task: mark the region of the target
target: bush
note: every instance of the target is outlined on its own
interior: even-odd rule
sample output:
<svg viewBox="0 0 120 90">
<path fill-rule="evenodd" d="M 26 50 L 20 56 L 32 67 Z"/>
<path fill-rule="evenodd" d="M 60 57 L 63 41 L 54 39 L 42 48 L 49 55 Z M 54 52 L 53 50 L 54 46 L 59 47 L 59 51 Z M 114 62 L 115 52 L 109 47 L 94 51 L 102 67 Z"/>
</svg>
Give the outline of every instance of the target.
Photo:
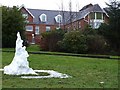
<svg viewBox="0 0 120 90">
<path fill-rule="evenodd" d="M 59 46 L 64 50 L 67 52 L 80 53 L 85 53 L 87 51 L 86 38 L 82 33 L 83 32 L 77 31 L 73 31 L 66 33 L 63 40 L 61 41 L 63 42 L 59 42 Z"/>
<path fill-rule="evenodd" d="M 40 46 L 42 49 L 42 50 L 53 51 L 60 51 L 64 52 L 77 53 L 88 53 L 101 54 L 106 53 L 107 50 L 109 50 L 109 46 L 103 36 L 97 34 L 98 31 L 95 30 L 89 27 L 86 27 L 85 30 L 79 30 L 67 32 L 67 33 L 63 30 L 56 30 L 48 32 L 42 33 L 42 37 L 41 41 Z"/>
<path fill-rule="evenodd" d="M 101 53 L 102 54 L 106 52 L 108 44 L 107 43 L 105 39 L 103 39 L 105 38 L 101 36 L 96 34 L 97 35 L 87 35 L 87 43 L 88 49 L 88 53 L 99 53 L 100 54 Z"/>
<path fill-rule="evenodd" d="M 84 35 L 96 35 L 97 34 L 97 30 L 91 28 L 91 26 L 87 25 L 82 32 Z"/>
<path fill-rule="evenodd" d="M 40 48 L 41 46 L 42 50 L 53 51 L 60 51 L 59 48 L 58 44 L 57 44 L 59 40 L 60 42 L 63 38 L 63 36 L 65 32 L 64 30 L 58 29 L 60 30 L 55 30 L 48 32 L 46 32 L 42 33 L 42 39 L 41 37 Z"/>
</svg>

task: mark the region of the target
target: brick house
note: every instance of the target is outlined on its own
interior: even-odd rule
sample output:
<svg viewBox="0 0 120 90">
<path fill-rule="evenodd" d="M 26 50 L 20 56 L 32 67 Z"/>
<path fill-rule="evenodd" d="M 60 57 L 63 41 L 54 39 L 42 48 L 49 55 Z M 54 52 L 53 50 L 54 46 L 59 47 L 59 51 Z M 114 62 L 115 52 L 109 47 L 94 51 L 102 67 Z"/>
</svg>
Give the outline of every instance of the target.
<svg viewBox="0 0 120 90">
<path fill-rule="evenodd" d="M 48 10 L 34 9 L 30 9 L 26 8 L 23 4 L 19 9 L 22 13 L 23 17 L 27 18 L 26 19 L 27 24 L 26 27 L 26 34 L 27 40 L 30 42 L 28 43 L 39 44 L 40 40 L 40 35 L 43 31 L 44 32 L 61 28 L 69 30 L 83 29 L 84 29 L 85 26 L 89 24 L 90 26 L 91 24 L 92 28 L 100 28 L 98 27 L 102 24 L 100 23 L 108 23 L 108 16 L 106 12 L 97 4 L 94 5 L 90 4 L 85 6 L 80 10 L 79 11 L 79 12 L 62 11 L 54 10 Z"/>
</svg>

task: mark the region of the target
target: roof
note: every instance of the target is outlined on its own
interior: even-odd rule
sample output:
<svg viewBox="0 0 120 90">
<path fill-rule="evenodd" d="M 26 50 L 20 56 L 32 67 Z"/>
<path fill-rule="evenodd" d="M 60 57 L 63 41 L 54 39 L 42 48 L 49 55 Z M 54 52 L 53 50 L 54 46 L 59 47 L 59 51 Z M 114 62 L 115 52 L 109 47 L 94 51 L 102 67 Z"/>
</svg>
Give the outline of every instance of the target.
<svg viewBox="0 0 120 90">
<path fill-rule="evenodd" d="M 93 6 L 91 3 L 83 7 L 80 11 L 81 11 Z"/>
<path fill-rule="evenodd" d="M 64 13 L 64 17 L 65 21 L 63 22 L 68 23 L 69 23 L 70 16 L 69 18 L 70 14 L 70 12 L 68 11 L 63 11 L 65 12 L 60 11 L 56 10 L 49 10 L 35 9 L 28 9 L 33 15 L 35 18 L 34 19 L 34 23 L 37 24 L 43 23 L 42 21 L 41 23 L 39 16 L 42 14 L 46 14 L 47 18 L 47 22 L 44 24 L 52 25 L 53 23 L 53 26 L 56 22 L 55 21 L 55 17 L 60 14 L 63 18 L 63 13 Z M 77 12 L 72 12 L 72 16 L 73 15 Z"/>
<path fill-rule="evenodd" d="M 22 4 L 19 9 L 19 10 L 23 8 L 23 6 L 25 10 L 34 18 L 33 14 Z"/>
<path fill-rule="evenodd" d="M 103 9 L 97 4 L 94 5 L 87 8 L 84 7 L 83 9 L 79 11 L 77 19 L 81 19 L 86 17 L 90 12 L 98 12 L 105 13 Z M 91 4 L 90 3 L 90 5 L 91 5 Z"/>
<path fill-rule="evenodd" d="M 93 12 L 103 12 L 104 13 L 103 9 L 97 4 L 95 4 L 92 9 Z"/>
<path fill-rule="evenodd" d="M 55 19 L 56 16 L 60 14 L 63 18 L 63 13 L 64 15 L 64 24 L 66 24 L 70 23 L 70 12 L 68 11 L 63 11 L 53 10 L 49 10 L 35 9 L 26 9 L 30 12 L 29 13 L 33 15 L 34 16 L 33 20 L 34 18 L 33 22 L 34 21 L 33 23 L 38 24 L 44 23 L 42 21 L 41 23 L 39 16 L 42 14 L 46 14 L 47 18 L 47 22 L 44 24 L 52 25 L 56 24 Z M 78 20 L 84 18 L 91 12 L 98 12 L 105 13 L 105 12 L 98 4 L 92 5 L 93 4 L 89 4 L 85 6 L 80 10 L 78 11 L 80 12 L 71 12 L 72 21 Z"/>
</svg>

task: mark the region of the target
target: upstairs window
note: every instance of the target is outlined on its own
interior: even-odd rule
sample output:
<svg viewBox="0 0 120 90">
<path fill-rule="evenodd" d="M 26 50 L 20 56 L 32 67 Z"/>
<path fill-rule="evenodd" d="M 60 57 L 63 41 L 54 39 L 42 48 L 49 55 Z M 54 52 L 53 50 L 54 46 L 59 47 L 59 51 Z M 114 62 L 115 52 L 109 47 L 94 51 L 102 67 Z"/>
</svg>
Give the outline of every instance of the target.
<svg viewBox="0 0 120 90">
<path fill-rule="evenodd" d="M 93 12 L 91 13 L 90 14 L 91 19 L 95 19 L 95 13 Z"/>
<path fill-rule="evenodd" d="M 55 18 L 55 19 L 57 23 L 61 23 L 62 21 L 62 16 L 61 15 L 57 15 Z"/>
<path fill-rule="evenodd" d="M 26 31 L 33 31 L 33 26 L 26 26 Z"/>
<path fill-rule="evenodd" d="M 91 19 L 101 19 L 102 21 L 103 17 L 103 13 L 98 12 L 94 13 L 96 12 L 92 12 L 90 15 Z"/>
<path fill-rule="evenodd" d="M 47 18 L 46 14 L 42 14 L 41 16 L 40 14 L 40 20 L 43 22 L 47 22 Z"/>
<path fill-rule="evenodd" d="M 96 13 L 96 19 L 102 19 L 102 15 L 104 14 L 100 13 Z"/>
<path fill-rule="evenodd" d="M 28 14 L 22 14 L 22 16 L 26 19 L 28 19 Z"/>
</svg>

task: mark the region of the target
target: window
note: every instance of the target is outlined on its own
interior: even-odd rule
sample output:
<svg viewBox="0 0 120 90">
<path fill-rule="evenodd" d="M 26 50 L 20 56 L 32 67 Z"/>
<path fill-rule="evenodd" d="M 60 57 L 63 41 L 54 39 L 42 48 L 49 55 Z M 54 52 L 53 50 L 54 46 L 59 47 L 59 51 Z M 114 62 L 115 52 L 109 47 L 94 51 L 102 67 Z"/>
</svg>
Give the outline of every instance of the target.
<svg viewBox="0 0 120 90">
<path fill-rule="evenodd" d="M 96 13 L 96 19 L 102 19 L 102 13 Z"/>
<path fill-rule="evenodd" d="M 95 30 L 96 29 L 100 27 L 101 23 L 102 22 L 95 22 L 94 25 Z"/>
<path fill-rule="evenodd" d="M 24 18 L 28 19 L 28 14 L 22 14 L 22 15 Z"/>
<path fill-rule="evenodd" d="M 61 15 L 57 15 L 55 18 L 55 19 L 57 23 L 61 23 L 62 21 L 62 16 Z"/>
<path fill-rule="evenodd" d="M 91 27 L 95 29 L 99 28 L 101 24 L 102 22 L 103 24 L 103 20 L 91 20 L 90 23 Z"/>
<path fill-rule="evenodd" d="M 81 28 L 81 22 L 79 22 L 79 26 L 77 27 Z"/>
<path fill-rule="evenodd" d="M 103 14 L 99 12 L 94 13 L 96 12 L 92 12 L 90 15 L 91 19 L 103 19 Z"/>
<path fill-rule="evenodd" d="M 33 26 L 26 26 L 26 31 L 33 31 Z"/>
<path fill-rule="evenodd" d="M 40 14 L 40 19 L 42 22 L 46 22 L 47 21 L 47 17 L 46 14 L 42 14 L 41 16 Z"/>
<path fill-rule="evenodd" d="M 35 34 L 39 34 L 39 26 L 36 26 L 35 29 Z"/>
<path fill-rule="evenodd" d="M 91 19 L 95 19 L 95 13 L 93 12 L 91 13 L 90 14 Z"/>
<path fill-rule="evenodd" d="M 50 26 L 46 26 L 46 31 L 50 31 Z"/>
<path fill-rule="evenodd" d="M 58 26 L 55 28 L 58 30 L 61 28 Z"/>
</svg>

